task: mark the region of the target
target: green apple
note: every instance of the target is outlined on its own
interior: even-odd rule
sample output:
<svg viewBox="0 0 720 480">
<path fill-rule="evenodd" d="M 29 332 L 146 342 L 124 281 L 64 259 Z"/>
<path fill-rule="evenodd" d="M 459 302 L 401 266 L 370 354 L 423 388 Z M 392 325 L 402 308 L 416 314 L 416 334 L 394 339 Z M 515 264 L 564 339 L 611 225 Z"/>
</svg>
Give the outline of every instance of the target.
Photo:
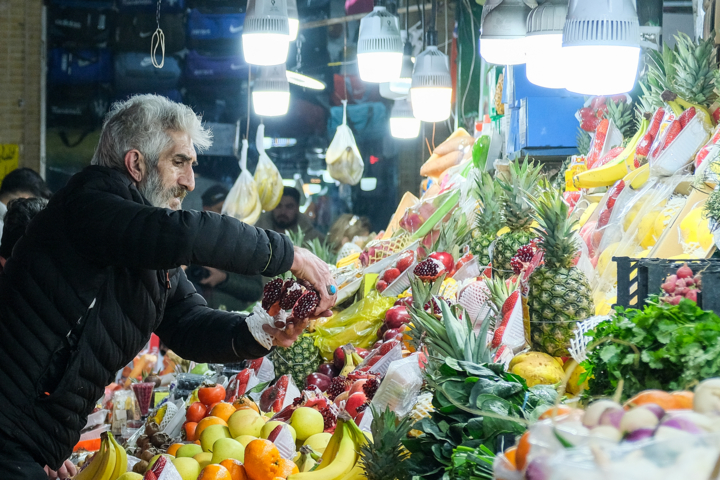
<svg viewBox="0 0 720 480">
<path fill-rule="evenodd" d="M 176 452 L 176 457 L 179 458 L 184 457 L 191 458 L 203 451 L 201 446 L 194 443 L 186 444 L 178 448 Z"/>
<path fill-rule="evenodd" d="M 310 446 L 315 452 L 319 453 L 323 453 L 327 446 L 333 434 L 322 432 L 322 433 L 318 433 L 311 436 L 306 439 L 303 445 Z"/>
<path fill-rule="evenodd" d="M 205 468 L 207 465 L 211 464 L 212 457 L 212 453 L 208 452 L 203 452 L 198 454 L 193 457 L 198 463 L 201 469 Z"/>
<path fill-rule="evenodd" d="M 232 437 L 237 437 L 243 435 L 248 435 L 258 437 L 267 419 L 251 409 L 246 409 L 234 412 L 228 420 L 228 425 Z"/>
<path fill-rule="evenodd" d="M 143 476 L 141 474 L 133 472 L 126 472 L 118 477 L 117 480 L 142 480 Z M 197 479 L 192 479 L 195 480 Z"/>
<path fill-rule="evenodd" d="M 221 438 L 216 441 L 213 446 L 213 451 L 212 464 L 218 464 L 224 460 L 230 458 L 244 462 L 244 453 L 245 447 L 234 439 L 228 438 Z"/>
<path fill-rule="evenodd" d="M 288 425 L 293 441 L 297 440 L 296 430 L 292 426 L 280 421 L 269 421 L 263 426 L 260 434 L 260 438 L 267 439 L 272 432 L 277 426 L 282 425 Z"/>
<path fill-rule="evenodd" d="M 201 470 L 199 462 L 193 458 L 181 457 L 176 457 L 172 462 L 178 472 L 183 480 L 197 480 Z"/>
<path fill-rule="evenodd" d="M 158 454 L 154 456 L 153 456 L 149 462 L 148 467 L 146 471 L 149 471 L 154 465 L 160 456 L 164 456 L 165 457 L 170 461 L 175 458 L 174 456 L 167 454 Z"/>
<path fill-rule="evenodd" d="M 289 424 L 296 430 L 298 440 L 303 441 L 312 436 L 323 432 L 324 428 L 324 419 L 322 414 L 318 411 L 312 408 L 306 407 L 299 407 L 292 413 Z"/>
<path fill-rule="evenodd" d="M 212 425 L 204 429 L 200 437 L 202 451 L 207 452 L 212 452 L 212 447 L 216 440 L 223 438 L 232 438 L 230 434 L 228 427 L 221 425 Z"/>
<path fill-rule="evenodd" d="M 234 438 L 234 439 L 243 445 L 245 448 L 250 441 L 257 439 L 257 437 L 249 435 L 241 435 Z"/>
</svg>

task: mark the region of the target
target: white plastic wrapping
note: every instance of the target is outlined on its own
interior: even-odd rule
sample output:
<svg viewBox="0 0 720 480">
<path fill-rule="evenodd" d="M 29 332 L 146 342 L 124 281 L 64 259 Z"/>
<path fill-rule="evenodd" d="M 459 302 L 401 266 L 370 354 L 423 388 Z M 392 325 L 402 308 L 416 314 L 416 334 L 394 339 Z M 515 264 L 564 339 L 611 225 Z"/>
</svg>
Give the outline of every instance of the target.
<svg viewBox="0 0 720 480">
<path fill-rule="evenodd" d="M 339 182 L 351 185 L 356 185 L 362 177 L 364 169 L 364 164 L 352 132 L 350 128 L 347 124 L 347 101 L 343 99 L 343 123 L 337 127 L 336 133 L 326 153 L 326 162 L 328 167 L 328 171 L 331 177 Z"/>
<path fill-rule="evenodd" d="M 266 153 L 264 147 L 264 123 L 258 126 L 256 138 L 256 146 L 259 153 L 259 158 L 254 177 L 255 182 L 257 186 L 258 193 L 263 210 L 268 211 L 275 209 L 280 202 L 284 190 L 284 186 L 282 180 L 282 176 L 275 165 Z"/>
<path fill-rule="evenodd" d="M 222 213 L 232 216 L 243 222 L 252 225 L 258 220 L 262 211 L 262 207 L 256 184 L 253 178 L 247 169 L 247 154 L 248 144 L 247 140 L 242 140 L 242 149 L 239 164 L 241 172 L 223 204 Z"/>
</svg>

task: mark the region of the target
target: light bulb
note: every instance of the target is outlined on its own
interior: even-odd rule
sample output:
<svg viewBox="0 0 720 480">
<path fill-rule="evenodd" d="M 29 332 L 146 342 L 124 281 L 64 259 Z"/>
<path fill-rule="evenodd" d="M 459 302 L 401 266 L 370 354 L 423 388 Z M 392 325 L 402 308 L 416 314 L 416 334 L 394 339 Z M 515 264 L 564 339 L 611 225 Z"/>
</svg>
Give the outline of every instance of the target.
<svg viewBox="0 0 720 480">
<path fill-rule="evenodd" d="M 363 81 L 373 83 L 379 83 L 388 82 L 399 77 L 402 64 L 402 53 L 398 52 L 373 52 L 369 53 L 357 53 L 358 67 L 360 72 L 360 76 Z"/>
<path fill-rule="evenodd" d="M 284 64 L 260 68 L 260 76 L 254 82 L 252 93 L 254 110 L 257 116 L 279 116 L 284 115 L 288 112 L 290 98 L 289 85 L 286 76 Z"/>
<path fill-rule="evenodd" d="M 525 37 L 527 29 L 527 17 L 531 10 L 522 0 L 501 0 L 501 2 L 487 14 L 483 13 L 481 28 L 481 34 L 479 43 L 481 56 L 489 63 L 501 65 L 514 65 L 526 63 L 526 48 Z"/>
<path fill-rule="evenodd" d="M 391 111 L 390 122 L 390 128 L 392 136 L 396 138 L 407 139 L 416 138 L 419 134 L 421 124 L 420 120 L 414 117 L 412 107 L 408 101 L 405 99 L 396 101 Z"/>
<path fill-rule="evenodd" d="M 507 39 L 490 39 L 480 38 L 480 54 L 486 62 L 499 65 L 518 65 L 526 62 L 526 47 L 525 38 Z"/>
<path fill-rule="evenodd" d="M 411 98 L 413 113 L 417 119 L 430 123 L 443 121 L 450 117 L 451 107 L 452 87 L 427 87 L 425 88 L 411 88 Z"/>
<path fill-rule="evenodd" d="M 243 28 L 242 41 L 243 52 L 245 60 L 248 64 L 265 66 L 282 64 L 286 63 L 289 47 L 289 22 L 285 0 L 249 0 Z"/>
<path fill-rule="evenodd" d="M 403 54 L 401 71 L 399 76 L 397 79 L 390 81 L 389 88 L 392 92 L 403 95 L 408 95 L 411 87 L 413 68 L 414 70 L 414 65 L 412 57 L 412 45 L 410 42 L 406 42 Z"/>
<path fill-rule="evenodd" d="M 297 0 L 287 0 L 287 12 L 289 24 L 289 41 L 292 42 L 296 40 L 298 35 L 299 27 L 299 18 L 297 8 Z"/>
<path fill-rule="evenodd" d="M 403 56 L 403 47 L 401 37 L 397 25 L 397 18 L 388 12 L 385 7 L 376 3 L 372 12 L 363 18 L 360 23 L 357 46 L 358 69 L 361 79 L 366 82 L 377 83 L 389 82 L 398 78 L 401 72 Z"/>
<path fill-rule="evenodd" d="M 413 113 L 416 118 L 425 122 L 436 122 L 446 120 L 451 114 L 452 84 L 448 63 L 448 57 L 437 49 L 437 32 L 429 31 L 427 35 L 427 47 L 417 58 L 414 68 L 410 93 Z"/>
<path fill-rule="evenodd" d="M 527 19 L 527 25 L 526 48 L 527 52 L 526 73 L 527 79 L 533 84 L 547 88 L 564 88 L 567 81 L 567 64 L 562 46 L 563 29 L 567 15 L 568 5 L 567 0 L 548 0 L 543 4 L 532 10 Z"/>
</svg>

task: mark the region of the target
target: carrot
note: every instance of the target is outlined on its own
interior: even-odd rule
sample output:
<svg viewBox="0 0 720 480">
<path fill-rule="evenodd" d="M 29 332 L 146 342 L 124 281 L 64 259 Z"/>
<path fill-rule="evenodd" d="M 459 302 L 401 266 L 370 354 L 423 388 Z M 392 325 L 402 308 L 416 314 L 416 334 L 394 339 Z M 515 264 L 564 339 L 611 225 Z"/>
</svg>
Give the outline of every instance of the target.
<svg viewBox="0 0 720 480">
<path fill-rule="evenodd" d="M 432 156 L 421 168 L 420 172 L 421 176 L 437 178 L 449 168 L 459 164 L 463 158 L 463 151 L 453 151 L 452 153 L 437 157 Z"/>
</svg>

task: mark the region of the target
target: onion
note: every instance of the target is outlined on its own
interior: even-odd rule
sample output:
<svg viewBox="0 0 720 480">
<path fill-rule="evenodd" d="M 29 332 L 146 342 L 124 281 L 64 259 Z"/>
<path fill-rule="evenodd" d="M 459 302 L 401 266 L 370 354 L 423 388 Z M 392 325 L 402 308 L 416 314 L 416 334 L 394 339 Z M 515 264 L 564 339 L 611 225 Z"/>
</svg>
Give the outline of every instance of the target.
<svg viewBox="0 0 720 480">
<path fill-rule="evenodd" d="M 532 460 L 528 465 L 525 474 L 525 480 L 547 480 L 549 476 L 548 468 L 546 464 L 546 459 L 543 457 L 539 457 Z"/>
<path fill-rule="evenodd" d="M 602 425 L 596 427 L 589 432 L 591 437 L 606 439 L 618 443 L 622 437 L 622 433 L 616 428 L 612 426 L 608 425 Z"/>
<path fill-rule="evenodd" d="M 632 431 L 625 436 L 625 440 L 628 442 L 634 442 L 644 440 L 650 438 L 652 438 L 654 433 L 654 429 L 644 428 Z"/>
<path fill-rule="evenodd" d="M 644 408 L 649 410 L 653 412 L 659 420 L 662 420 L 665 415 L 665 410 L 660 406 L 656 404 L 652 403 L 647 403 L 649 404 L 644 404 L 640 407 L 638 408 Z"/>
<path fill-rule="evenodd" d="M 700 413 L 720 413 L 720 378 L 712 378 L 703 381 L 695 388 L 693 402 L 693 411 Z"/>
<path fill-rule="evenodd" d="M 633 432 L 637 430 L 649 429 L 652 430 L 658 425 L 659 420 L 655 413 L 649 409 L 641 407 L 638 407 L 627 412 L 622 418 L 620 424 L 620 430 L 624 432 Z"/>
<path fill-rule="evenodd" d="M 599 425 L 603 425 L 612 426 L 616 428 L 621 428 L 621 423 L 626 413 L 622 408 L 611 407 L 605 410 L 601 415 L 599 421 Z"/>
<path fill-rule="evenodd" d="M 590 428 L 596 427 L 599 423 L 600 417 L 607 408 L 615 408 L 620 409 L 621 407 L 619 404 L 611 400 L 602 399 L 604 400 L 599 400 L 589 405 L 586 410 L 583 419 L 583 425 Z"/>
<path fill-rule="evenodd" d="M 662 422 L 661 427 L 672 428 L 676 429 L 693 434 L 699 434 L 703 433 L 703 430 L 690 420 L 686 418 L 678 417 L 674 417 Z"/>
</svg>

